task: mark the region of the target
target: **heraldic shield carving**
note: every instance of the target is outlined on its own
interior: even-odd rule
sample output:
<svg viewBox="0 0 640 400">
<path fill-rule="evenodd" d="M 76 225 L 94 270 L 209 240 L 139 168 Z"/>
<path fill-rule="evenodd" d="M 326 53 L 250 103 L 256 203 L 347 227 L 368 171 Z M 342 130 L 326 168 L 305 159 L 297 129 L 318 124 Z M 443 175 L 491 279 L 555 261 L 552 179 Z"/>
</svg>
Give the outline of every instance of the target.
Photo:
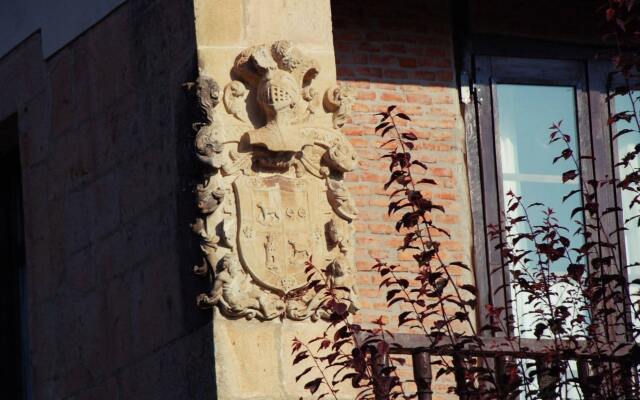
<svg viewBox="0 0 640 400">
<path fill-rule="evenodd" d="M 357 162 L 354 149 L 338 129 L 349 115 L 352 99 L 348 87 L 329 87 L 321 97 L 312 82 L 320 71 L 316 61 L 306 57 L 287 40 L 248 48 L 237 57 L 231 73 L 235 79 L 226 85 L 222 94 L 225 109 L 220 111 L 220 88 L 214 79 L 202 75 L 187 86 L 195 96 L 199 106 L 199 121 L 194 124 L 196 154 L 202 165 L 202 181 L 196 187 L 199 215 L 192 227 L 201 239 L 203 262 L 194 268 L 196 273 L 211 278 L 212 293 L 199 295 L 198 302 L 203 307 L 216 307 L 227 318 L 267 319 L 286 318 L 297 320 L 329 318 L 323 304 L 329 300 L 327 289 L 315 290 L 308 288 L 306 268 L 310 260 L 323 274 L 328 287 L 334 287 L 351 304 L 350 311 L 357 310 L 357 292 L 354 284 L 353 223 L 357 210 L 343 182 L 344 173 L 355 169 Z"/>
</svg>

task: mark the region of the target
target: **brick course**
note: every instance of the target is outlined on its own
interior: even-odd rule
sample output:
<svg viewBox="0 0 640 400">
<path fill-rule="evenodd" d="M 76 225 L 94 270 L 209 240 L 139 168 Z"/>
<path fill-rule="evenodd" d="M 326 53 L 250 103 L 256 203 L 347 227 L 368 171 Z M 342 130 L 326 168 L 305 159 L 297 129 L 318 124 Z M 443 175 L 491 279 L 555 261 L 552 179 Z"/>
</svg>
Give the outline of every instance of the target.
<svg viewBox="0 0 640 400">
<path fill-rule="evenodd" d="M 384 291 L 379 289 L 380 276 L 371 269 L 375 257 L 400 265 L 399 273 L 410 271 L 415 262 L 410 253 L 397 254 L 396 249 L 402 241 L 400 235 L 395 233 L 395 218 L 387 215 L 388 196 L 382 188 L 388 177 L 387 159 L 379 159 L 383 152 L 377 147 L 383 142 L 373 131 L 379 120 L 372 115 L 396 104 L 399 110 L 410 115 L 412 122 L 398 121 L 401 126 L 408 125 L 419 138 L 412 156 L 430 165 L 428 175 L 437 181 L 437 186 L 423 188 L 423 193 L 433 198 L 447 209 L 446 215 L 434 214 L 434 221 L 452 235 L 452 240 L 436 233 L 436 239 L 442 242 L 441 253 L 445 260 L 460 260 L 470 265 L 472 240 L 464 150 L 465 138 L 458 101 L 453 62 L 453 52 L 448 5 L 446 1 L 402 1 L 402 7 L 392 8 L 387 1 L 374 1 L 361 4 L 354 2 L 332 1 L 335 47 L 338 83 L 356 88 L 356 101 L 352 118 L 342 129 L 359 153 L 361 167 L 347 178 L 350 189 L 361 212 L 356 223 L 356 255 L 357 279 L 362 308 L 354 320 L 366 326 L 380 315 L 393 330 L 399 313 L 405 310 L 399 303 L 387 309 Z M 438 399 L 457 398 L 446 394 L 450 381 L 441 378 L 432 385 Z M 399 370 L 400 376 L 407 380 L 412 380 L 411 360 L 407 359 L 406 367 Z M 473 282 L 472 274 L 458 270 L 461 281 Z"/>
<path fill-rule="evenodd" d="M 373 132 L 378 121 L 374 114 L 394 104 L 414 120 L 408 124 L 419 139 L 413 157 L 427 162 L 430 169 L 428 174 L 438 182 L 437 186 L 425 187 L 425 194 L 432 196 L 447 209 L 446 215 L 434 214 L 434 221 L 452 234 L 451 240 L 440 235 L 442 254 L 449 260 L 458 259 L 469 263 L 471 243 L 470 221 L 464 152 L 465 144 L 454 73 L 449 11 L 446 1 L 403 1 L 401 7 L 391 7 L 388 2 L 376 1 L 360 4 L 353 2 L 334 1 L 332 5 L 337 74 L 340 83 L 355 88 L 356 94 L 353 117 L 343 129 L 360 155 L 360 169 L 348 175 L 350 189 L 361 211 L 356 227 L 356 252 L 360 295 L 363 301 L 363 309 L 356 320 L 365 324 L 383 313 L 393 323 L 398 312 L 398 306 L 388 311 L 384 303 L 384 292 L 379 290 L 377 273 L 369 271 L 376 257 L 401 264 L 406 271 L 413 266 L 411 255 L 407 254 L 398 255 L 395 249 L 401 243 L 400 236 L 394 233 L 394 218 L 387 215 L 387 197 L 382 187 L 388 176 L 387 160 L 380 160 L 381 150 L 376 147 L 383 141 Z M 471 280 L 471 275 L 467 274 L 464 279 Z"/>
</svg>

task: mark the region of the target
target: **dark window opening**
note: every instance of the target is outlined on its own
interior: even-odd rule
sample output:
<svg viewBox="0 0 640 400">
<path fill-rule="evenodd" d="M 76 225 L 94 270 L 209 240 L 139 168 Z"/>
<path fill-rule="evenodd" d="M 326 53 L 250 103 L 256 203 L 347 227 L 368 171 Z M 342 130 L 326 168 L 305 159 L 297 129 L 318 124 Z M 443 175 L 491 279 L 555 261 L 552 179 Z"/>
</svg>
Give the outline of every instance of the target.
<svg viewBox="0 0 640 400">
<path fill-rule="evenodd" d="M 26 398 L 23 370 L 24 366 L 23 309 L 23 277 L 25 262 L 25 255 L 23 221 L 21 171 L 18 141 L 18 133 L 17 114 L 0 123 L 0 181 L 3 189 L 0 198 L 0 247 L 2 274 L 0 281 L 0 352 L 3 361 L 0 365 L 1 376 L 4 383 L 3 398 L 20 399 Z"/>
</svg>

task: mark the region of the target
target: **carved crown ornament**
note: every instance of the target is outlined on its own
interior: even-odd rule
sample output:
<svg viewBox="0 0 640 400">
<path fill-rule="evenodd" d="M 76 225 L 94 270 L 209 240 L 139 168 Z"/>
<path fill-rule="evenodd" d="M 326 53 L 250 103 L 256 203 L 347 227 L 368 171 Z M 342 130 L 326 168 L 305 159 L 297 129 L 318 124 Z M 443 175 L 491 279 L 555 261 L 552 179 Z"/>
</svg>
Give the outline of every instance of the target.
<svg viewBox="0 0 640 400">
<path fill-rule="evenodd" d="M 353 104 L 349 88 L 336 86 L 329 87 L 322 97 L 312 83 L 320 71 L 317 61 L 307 57 L 287 40 L 247 48 L 237 56 L 232 71 L 234 80 L 225 85 L 222 95 L 224 107 L 219 107 L 221 89 L 213 78 L 202 75 L 188 86 L 196 97 L 202 118 L 194 124 L 196 155 L 203 167 L 201 181 L 196 187 L 198 216 L 193 226 L 201 241 L 203 263 L 195 267 L 195 273 L 212 278 L 212 292 L 197 296 L 200 307 L 217 307 L 226 318 L 315 320 L 330 317 L 323 306 L 329 299 L 327 289 L 309 290 L 305 270 L 309 258 L 323 272 L 329 285 L 349 290 L 337 290 L 350 305 L 350 311 L 355 312 L 358 306 L 354 275 L 354 220 L 358 212 L 343 181 L 344 173 L 354 170 L 358 162 L 353 147 L 337 128 L 343 125 Z M 326 117 L 326 113 L 332 113 L 333 125 Z"/>
</svg>

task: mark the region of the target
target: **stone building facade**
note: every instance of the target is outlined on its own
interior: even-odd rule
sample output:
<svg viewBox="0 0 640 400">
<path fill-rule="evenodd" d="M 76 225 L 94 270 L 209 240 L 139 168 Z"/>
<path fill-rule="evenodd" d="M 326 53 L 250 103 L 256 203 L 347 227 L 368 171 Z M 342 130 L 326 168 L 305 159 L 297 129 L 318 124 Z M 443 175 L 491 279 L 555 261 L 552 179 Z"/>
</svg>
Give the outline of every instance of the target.
<svg viewBox="0 0 640 400">
<path fill-rule="evenodd" d="M 469 104 L 464 98 L 474 54 L 492 55 L 480 43 L 508 41 L 514 57 L 525 57 L 527 45 L 538 58 L 541 48 L 592 48 L 599 40 L 595 3 L 588 1 L 555 2 L 410 0 L 361 2 L 336 0 L 127 0 L 122 2 L 92 1 L 107 11 L 64 40 L 52 41 L 39 25 L 0 54 L 0 155 L 19 154 L 19 161 L 2 170 L 21 177 L 11 190 L 21 207 L 7 205 L 6 220 L 22 227 L 5 234 L 12 238 L 14 279 L 6 285 L 6 302 L 13 307 L 2 317 L 13 327 L 4 344 L 21 366 L 13 398 L 39 399 L 294 399 L 305 395 L 291 367 L 290 342 L 294 336 L 309 337 L 321 331 L 323 322 L 306 314 L 297 321 L 276 305 L 272 314 L 266 311 L 260 293 L 288 293 L 286 284 L 263 282 L 262 264 L 251 269 L 250 253 L 264 251 L 260 243 L 250 241 L 236 250 L 236 237 L 246 221 L 238 220 L 228 246 L 210 231 L 205 238 L 223 251 L 212 258 L 193 231 L 194 221 L 210 221 L 193 203 L 198 188 L 215 197 L 215 188 L 202 187 L 204 176 L 196 153 L 215 165 L 215 154 L 199 148 L 193 126 L 224 132 L 223 148 L 232 142 L 242 157 L 241 140 L 228 137 L 268 126 L 269 120 L 250 98 L 260 91 L 261 72 L 253 87 L 237 61 L 240 54 L 274 76 L 295 75 L 300 68 L 287 66 L 287 58 L 319 70 L 310 78 L 302 74 L 290 90 L 304 98 L 309 120 L 289 124 L 297 130 L 311 128 L 330 136 L 329 144 L 316 157 L 336 166 L 317 173 L 321 183 L 340 185 L 358 211 L 356 218 L 323 197 L 327 189 L 309 189 L 310 196 L 322 196 L 317 206 L 338 214 L 321 223 L 344 222 L 352 246 L 342 253 L 360 302 L 354 320 L 365 325 L 382 314 L 392 322 L 399 309 L 387 309 L 377 273 L 371 271 L 374 257 L 393 260 L 409 268 L 412 259 L 394 251 L 401 241 L 387 212 L 385 161 L 380 159 L 375 114 L 394 104 L 413 118 L 412 128 L 419 138 L 415 156 L 428 164 L 438 184 L 428 194 L 446 207 L 447 213 L 433 217 L 452 237 L 440 237 L 443 256 L 471 264 L 475 271 L 458 273 L 460 282 L 482 281 L 484 241 L 478 243 L 478 192 L 477 150 L 470 149 Z M 262 282 L 248 304 L 229 300 L 224 308 L 211 291 L 211 282 L 192 274 L 203 262 L 211 264 L 231 253 L 243 261 L 244 274 Z M 216 81 L 215 116 L 203 121 L 188 90 L 205 85 L 203 76 Z M 342 136 L 358 157 L 357 165 L 346 167 L 330 153 Z M 325 97 L 349 87 L 349 112 L 341 115 L 340 103 L 326 104 Z M 271 152 L 298 152 L 288 135 L 282 144 L 262 144 Z M 335 262 L 343 248 L 323 230 L 318 235 L 336 248 L 327 256 Z M 226 193 L 238 204 L 248 200 L 241 184 Z M 195 303 L 200 293 L 206 293 L 213 308 L 202 311 Z M 260 45 L 278 47 L 282 57 L 261 55 Z M 256 152 L 252 162 L 274 161 L 277 157 Z M 446 383 L 434 385 L 444 400 Z"/>
</svg>

